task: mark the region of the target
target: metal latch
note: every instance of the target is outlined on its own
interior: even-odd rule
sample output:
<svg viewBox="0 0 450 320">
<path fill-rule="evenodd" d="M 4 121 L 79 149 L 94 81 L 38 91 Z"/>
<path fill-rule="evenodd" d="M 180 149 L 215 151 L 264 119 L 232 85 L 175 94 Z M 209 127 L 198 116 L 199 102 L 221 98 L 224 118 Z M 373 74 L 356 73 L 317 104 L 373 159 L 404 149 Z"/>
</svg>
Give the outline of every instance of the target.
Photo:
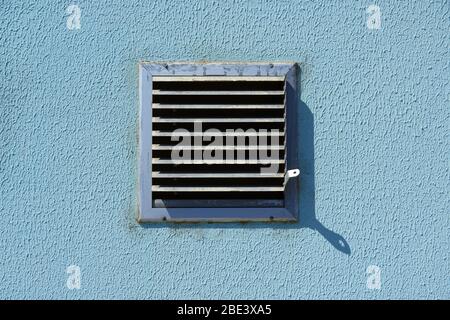
<svg viewBox="0 0 450 320">
<path fill-rule="evenodd" d="M 300 172 L 300 170 L 298 169 L 291 169 L 286 172 L 284 182 L 284 186 L 286 185 L 289 179 L 299 176 Z"/>
</svg>

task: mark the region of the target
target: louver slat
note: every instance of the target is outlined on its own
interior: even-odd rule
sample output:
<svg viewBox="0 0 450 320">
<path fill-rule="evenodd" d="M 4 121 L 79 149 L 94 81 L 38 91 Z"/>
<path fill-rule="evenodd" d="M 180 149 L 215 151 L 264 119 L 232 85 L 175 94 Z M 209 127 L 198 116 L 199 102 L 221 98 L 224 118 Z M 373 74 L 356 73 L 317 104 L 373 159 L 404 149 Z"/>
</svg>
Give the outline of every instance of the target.
<svg viewBox="0 0 450 320">
<path fill-rule="evenodd" d="M 157 191 L 180 192 L 202 192 L 200 193 L 209 192 L 256 192 L 260 191 L 264 192 L 271 191 L 284 191 L 284 187 L 255 187 L 257 186 L 245 187 L 234 186 L 226 187 L 213 187 L 209 186 L 201 187 L 171 187 L 173 186 L 165 187 L 157 185 L 154 185 L 152 188 L 153 191 Z"/>
<path fill-rule="evenodd" d="M 152 163 L 155 164 L 191 164 L 206 165 L 214 163 L 217 164 L 230 164 L 228 165 L 237 164 L 256 164 L 254 165 L 262 164 L 266 164 L 275 163 L 280 164 L 284 163 L 284 159 L 275 159 L 277 160 L 269 159 L 254 159 L 256 160 L 250 159 L 232 159 L 226 160 L 228 159 L 218 160 L 181 160 L 165 159 L 153 158 Z"/>
<path fill-rule="evenodd" d="M 255 96 L 260 95 L 282 95 L 285 93 L 282 91 L 205 91 L 201 90 L 197 91 L 171 91 L 153 90 L 153 95 L 177 96 L 180 95 L 201 95 L 201 96 L 205 95 L 209 96 L 210 95 L 216 96 L 227 95 L 238 95 L 236 96 L 245 95 Z"/>
<path fill-rule="evenodd" d="M 155 201 L 154 206 L 157 208 L 178 207 L 193 208 L 208 208 L 217 207 L 244 208 L 253 208 L 257 207 L 262 208 L 267 208 L 282 207 L 284 203 L 282 199 L 263 200 L 259 199 L 238 199 L 240 200 L 232 199 L 221 200 L 199 199 L 180 199 L 182 200 L 175 199 L 159 199 Z"/>
<path fill-rule="evenodd" d="M 154 76 L 153 79 L 154 82 L 200 82 L 245 82 L 249 82 L 251 81 L 260 83 L 266 81 L 270 82 L 279 81 L 284 81 L 284 76 Z"/>
<path fill-rule="evenodd" d="M 164 137 L 181 136 L 204 137 L 209 137 L 216 136 L 218 133 L 208 132 L 188 132 L 190 133 L 182 132 L 177 132 L 175 135 L 172 130 L 171 132 L 153 131 L 152 134 L 153 137 Z M 221 132 L 224 137 L 230 136 L 239 137 L 245 136 L 246 137 L 259 137 L 266 136 L 264 137 L 277 136 L 283 136 L 285 132 L 228 132 Z"/>
<path fill-rule="evenodd" d="M 228 105 L 224 104 L 210 105 L 200 105 L 202 104 L 194 105 L 190 105 L 170 104 L 153 104 L 152 108 L 155 109 L 212 109 L 230 109 L 235 110 L 244 109 L 248 110 L 257 109 L 284 109 L 284 105 Z"/>
<path fill-rule="evenodd" d="M 257 76 L 252 77 L 202 76 L 153 76 L 152 105 L 152 175 L 153 179 L 152 194 L 154 207 L 184 207 L 188 208 L 223 207 L 284 207 L 284 196 L 285 146 L 285 94 L 283 77 Z M 218 129 L 224 141 L 231 139 L 233 144 L 208 146 L 218 135 Z M 224 158 L 207 160 L 203 158 L 205 152 L 212 153 L 223 152 Z M 190 153 L 187 159 L 172 159 L 173 154 L 181 151 Z M 189 140 L 191 144 L 178 146 L 181 138 Z M 273 166 L 278 170 L 274 172 L 267 170 Z M 199 122 L 202 126 L 202 132 L 196 126 Z"/>
<path fill-rule="evenodd" d="M 258 146 L 228 146 L 224 145 L 226 146 L 215 146 L 214 149 L 217 150 L 283 150 L 284 146 L 283 145 L 275 146 L 268 146 L 264 145 Z M 174 145 L 165 145 L 155 144 L 152 146 L 152 150 L 166 150 L 170 151 L 174 149 Z M 185 150 L 204 150 L 208 147 L 206 146 L 183 146 L 184 151 Z"/>
<path fill-rule="evenodd" d="M 283 178 L 285 174 L 279 173 L 268 174 L 254 173 L 208 173 L 204 174 L 200 173 L 169 173 L 153 172 L 153 177 L 156 178 L 269 178 L 274 177 L 279 178 Z"/>
<path fill-rule="evenodd" d="M 200 121 L 204 123 L 220 123 L 227 122 L 234 123 L 232 122 L 239 123 L 252 123 L 265 122 L 274 123 L 279 122 L 283 123 L 285 119 L 281 118 L 171 118 L 153 117 L 153 123 L 174 123 L 179 122 L 177 123 L 186 122 L 190 123 Z"/>
</svg>

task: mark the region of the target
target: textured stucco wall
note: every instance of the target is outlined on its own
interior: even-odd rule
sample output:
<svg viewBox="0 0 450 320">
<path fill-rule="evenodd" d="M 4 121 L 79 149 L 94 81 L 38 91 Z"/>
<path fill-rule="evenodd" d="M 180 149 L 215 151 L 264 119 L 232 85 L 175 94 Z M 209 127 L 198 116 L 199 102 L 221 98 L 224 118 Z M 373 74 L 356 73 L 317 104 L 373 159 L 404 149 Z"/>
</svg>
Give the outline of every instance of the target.
<svg viewBox="0 0 450 320">
<path fill-rule="evenodd" d="M 65 9 L 71 1 L 24 1 L 2 0 L 0 6 L 0 214 L 0 298 L 395 298 L 450 298 L 449 145 L 449 79 L 450 1 L 376 1 L 381 8 L 382 28 L 370 31 L 366 25 L 368 1 L 191 1 L 76 1 L 81 9 L 81 30 L 67 30 Z M 302 69 L 299 143 L 301 176 L 301 224 L 143 225 L 136 224 L 137 124 L 138 107 L 137 84 L 137 62 L 141 60 L 263 60 L 298 61 Z M 381 268 L 381 290 L 366 289 L 366 267 L 374 264 Z M 78 265 L 82 271 L 81 290 L 68 290 L 66 266 Z"/>
</svg>

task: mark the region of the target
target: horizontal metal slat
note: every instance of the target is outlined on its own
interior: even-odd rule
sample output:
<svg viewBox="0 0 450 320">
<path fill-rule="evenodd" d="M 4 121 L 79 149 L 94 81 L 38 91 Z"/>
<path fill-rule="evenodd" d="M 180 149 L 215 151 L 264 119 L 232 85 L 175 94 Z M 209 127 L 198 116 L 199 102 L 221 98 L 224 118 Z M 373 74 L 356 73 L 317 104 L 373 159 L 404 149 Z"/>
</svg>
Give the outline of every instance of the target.
<svg viewBox="0 0 450 320">
<path fill-rule="evenodd" d="M 202 90 L 194 91 L 172 91 L 156 90 L 152 90 L 153 95 L 179 96 L 182 95 L 211 95 L 215 96 L 220 95 L 252 95 L 250 96 L 259 95 L 284 95 L 284 91 L 275 90 L 271 91 L 268 90 L 264 91 L 225 91 L 227 90 L 220 91 L 216 90 L 212 91 L 200 91 Z"/>
<path fill-rule="evenodd" d="M 169 132 L 153 131 L 152 136 L 156 137 L 160 137 L 183 136 L 188 136 L 203 137 L 207 136 L 209 137 L 216 136 L 216 133 L 208 132 L 179 132 L 175 133 L 173 132 Z M 251 137 L 258 136 L 258 137 L 263 136 L 284 136 L 284 132 L 273 132 L 267 131 L 269 132 L 222 132 L 223 136 Z"/>
<path fill-rule="evenodd" d="M 153 117 L 152 120 L 155 123 L 191 123 L 195 122 L 214 123 L 283 123 L 285 118 L 175 118 L 157 117 Z"/>
<path fill-rule="evenodd" d="M 156 103 L 152 105 L 152 109 L 284 109 L 284 105 L 280 104 L 270 105 L 271 104 L 266 105 L 262 104 L 258 105 L 249 105 L 217 104 L 200 104 L 192 105 L 162 104 Z"/>
<path fill-rule="evenodd" d="M 276 163 L 280 164 L 284 163 L 284 159 L 279 159 L 255 160 L 251 159 L 235 160 L 236 159 L 228 160 L 227 159 L 221 160 L 182 160 L 164 159 L 154 158 L 152 161 L 153 164 L 197 164 L 201 165 L 214 164 L 226 164 L 230 165 L 237 164 L 241 165 L 244 164 L 272 164 Z"/>
<path fill-rule="evenodd" d="M 214 146 L 215 151 L 216 150 L 284 150 L 284 146 L 280 145 L 276 146 L 275 145 L 273 146 Z M 163 145 L 156 144 L 152 145 L 152 150 L 172 150 L 177 145 Z M 183 150 L 204 150 L 209 146 L 183 146 Z"/>
<path fill-rule="evenodd" d="M 277 192 L 284 191 L 284 187 L 242 187 L 238 186 L 232 187 L 177 187 L 162 187 L 158 185 L 152 185 L 152 191 L 157 192 Z"/>
<path fill-rule="evenodd" d="M 223 75 L 225 76 L 153 76 L 151 81 L 158 82 L 194 82 L 199 81 L 203 82 L 214 81 L 222 82 L 222 81 L 226 82 L 231 81 L 231 82 L 238 81 L 284 81 L 286 77 L 282 76 L 229 76 Z"/>
<path fill-rule="evenodd" d="M 249 208 L 256 207 L 261 208 L 270 207 L 268 208 L 279 207 L 284 207 L 284 200 L 280 199 L 228 199 L 224 200 L 210 199 L 191 199 L 187 200 L 185 199 L 154 199 L 154 207 L 159 208 L 177 207 L 190 208 L 213 208 L 224 207 Z"/>
<path fill-rule="evenodd" d="M 151 177 L 158 178 L 283 178 L 285 174 L 281 173 L 266 174 L 256 173 L 199 173 L 169 173 L 153 172 Z"/>
</svg>

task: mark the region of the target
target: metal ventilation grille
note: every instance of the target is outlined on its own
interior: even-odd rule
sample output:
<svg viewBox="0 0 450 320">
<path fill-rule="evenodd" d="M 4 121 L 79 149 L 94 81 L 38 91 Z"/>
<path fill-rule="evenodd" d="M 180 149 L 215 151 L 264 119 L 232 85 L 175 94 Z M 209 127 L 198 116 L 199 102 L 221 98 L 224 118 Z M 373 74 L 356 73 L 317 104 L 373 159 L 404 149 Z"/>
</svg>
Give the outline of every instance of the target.
<svg viewBox="0 0 450 320">
<path fill-rule="evenodd" d="M 278 76 L 254 76 L 250 77 L 212 76 L 153 76 L 152 83 L 152 197 L 154 207 L 190 207 L 195 208 L 208 207 L 284 207 L 285 139 L 285 78 Z M 201 156 L 215 134 L 207 130 L 214 129 L 224 132 L 224 145 L 214 148 L 213 155 L 217 152 L 222 152 L 225 158 L 209 165 Z M 180 161 L 172 158 L 172 150 L 181 142 L 172 140 L 174 132 L 182 128 L 194 143 L 181 149 L 191 155 L 191 159 Z M 262 174 L 260 169 L 270 167 L 273 163 L 279 167 L 276 172 Z M 278 136 L 278 145 L 272 144 L 271 135 Z M 260 151 L 267 149 L 267 158 L 261 158 Z M 230 161 L 230 155 L 236 160 L 238 155 L 246 161 Z M 201 123 L 201 131 L 196 130 Z M 255 137 L 259 141 L 255 145 Z M 261 141 L 266 141 L 262 146 Z"/>
</svg>

